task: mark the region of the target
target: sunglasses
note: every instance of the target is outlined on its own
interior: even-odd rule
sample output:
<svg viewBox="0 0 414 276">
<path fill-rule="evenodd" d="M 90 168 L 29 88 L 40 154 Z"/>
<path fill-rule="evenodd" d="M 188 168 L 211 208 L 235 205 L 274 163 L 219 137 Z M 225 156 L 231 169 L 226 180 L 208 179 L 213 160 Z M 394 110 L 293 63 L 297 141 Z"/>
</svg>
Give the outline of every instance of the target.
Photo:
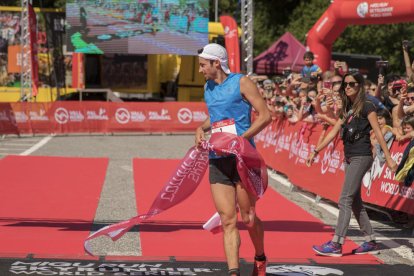
<svg viewBox="0 0 414 276">
<path fill-rule="evenodd" d="M 414 97 L 407 97 L 406 99 L 409 101 L 414 101 Z"/>
<path fill-rule="evenodd" d="M 345 88 L 349 85 L 349 87 L 353 88 L 358 85 L 358 82 L 354 82 L 350 81 L 352 82 L 345 82 L 343 83 Z"/>
<path fill-rule="evenodd" d="M 336 82 L 332 82 L 333 87 L 334 86 L 337 85 L 341 85 L 342 81 L 334 81 Z"/>
</svg>

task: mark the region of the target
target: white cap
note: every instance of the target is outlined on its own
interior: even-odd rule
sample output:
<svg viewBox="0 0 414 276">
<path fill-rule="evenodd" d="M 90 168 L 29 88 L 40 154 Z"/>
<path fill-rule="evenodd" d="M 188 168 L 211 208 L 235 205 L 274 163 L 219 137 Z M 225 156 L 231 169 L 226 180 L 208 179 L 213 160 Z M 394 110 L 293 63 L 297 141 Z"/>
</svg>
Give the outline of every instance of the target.
<svg viewBox="0 0 414 276">
<path fill-rule="evenodd" d="M 230 74 L 231 72 L 228 66 L 228 58 L 226 49 L 220 45 L 215 43 L 210 43 L 200 50 L 201 52 L 198 56 L 205 59 L 210 60 L 219 60 L 222 69 L 226 74 Z"/>
</svg>

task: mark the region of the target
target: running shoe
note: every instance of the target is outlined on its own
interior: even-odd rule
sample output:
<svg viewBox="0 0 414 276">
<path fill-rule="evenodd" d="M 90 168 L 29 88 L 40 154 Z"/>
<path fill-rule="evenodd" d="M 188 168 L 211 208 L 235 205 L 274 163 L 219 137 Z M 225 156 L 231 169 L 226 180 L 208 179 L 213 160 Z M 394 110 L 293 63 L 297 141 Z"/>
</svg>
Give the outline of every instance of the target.
<svg viewBox="0 0 414 276">
<path fill-rule="evenodd" d="M 315 252 L 320 255 L 326 256 L 341 257 L 342 255 L 342 245 L 338 243 L 335 243 L 331 241 L 325 243 L 320 246 L 314 246 L 312 247 Z"/>
<path fill-rule="evenodd" d="M 266 276 L 266 272 L 267 260 L 261 261 L 254 260 L 254 269 L 252 273 L 252 276 Z"/>
<path fill-rule="evenodd" d="M 372 241 L 370 242 L 365 242 L 360 246 L 352 251 L 353 254 L 361 255 L 366 254 L 379 254 L 379 246 L 376 242 L 372 242 Z"/>
</svg>

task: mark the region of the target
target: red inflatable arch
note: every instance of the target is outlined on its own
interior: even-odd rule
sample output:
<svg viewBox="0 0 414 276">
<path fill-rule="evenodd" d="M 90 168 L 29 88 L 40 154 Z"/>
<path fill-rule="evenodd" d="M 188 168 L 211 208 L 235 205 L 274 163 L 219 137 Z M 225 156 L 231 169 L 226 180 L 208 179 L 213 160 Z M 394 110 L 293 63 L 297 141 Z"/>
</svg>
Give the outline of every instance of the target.
<svg viewBox="0 0 414 276">
<path fill-rule="evenodd" d="M 319 65 L 324 70 L 328 70 L 330 67 L 331 53 L 332 45 L 336 39 L 344 30 L 349 25 L 389 24 L 391 23 L 414 22 L 414 0 L 403 0 L 373 1 L 369 0 L 365 1 L 347 0 L 335 0 L 324 13 L 307 34 L 307 46 L 315 55 L 315 63 Z"/>
</svg>

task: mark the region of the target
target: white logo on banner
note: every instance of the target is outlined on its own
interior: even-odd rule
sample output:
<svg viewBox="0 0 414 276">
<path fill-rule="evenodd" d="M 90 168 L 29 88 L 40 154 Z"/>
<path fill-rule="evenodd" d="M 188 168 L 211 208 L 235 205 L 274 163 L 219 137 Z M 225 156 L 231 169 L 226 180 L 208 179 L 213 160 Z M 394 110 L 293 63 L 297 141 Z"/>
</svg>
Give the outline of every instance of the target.
<svg viewBox="0 0 414 276">
<path fill-rule="evenodd" d="M 46 115 L 46 114 L 45 110 L 41 109 L 40 108 L 39 112 L 35 111 L 30 111 L 29 116 L 30 114 L 30 120 L 35 121 L 48 121 L 49 119 Z"/>
<path fill-rule="evenodd" d="M 128 110 L 124 108 L 118 108 L 116 111 L 115 116 L 116 120 L 121 124 L 125 124 L 129 122 L 130 118 L 130 114 Z"/>
<path fill-rule="evenodd" d="M 149 114 L 149 120 L 154 120 L 158 121 L 171 120 L 171 116 L 169 114 L 168 116 L 168 111 L 167 109 L 163 109 L 162 108 L 161 113 L 159 113 L 155 111 L 150 111 Z"/>
<path fill-rule="evenodd" d="M 367 2 L 364 2 L 360 3 L 357 7 L 357 13 L 360 17 L 364 18 L 366 14 L 367 14 L 369 10 L 369 6 Z"/>
<path fill-rule="evenodd" d="M 56 121 L 60 124 L 65 124 L 67 123 L 69 119 L 69 115 L 68 111 L 64 108 L 62 107 L 56 108 L 54 116 Z"/>
<path fill-rule="evenodd" d="M 268 266 L 266 270 L 267 273 L 278 275 L 293 275 L 298 276 L 302 275 L 311 276 L 316 275 L 314 276 L 323 275 L 328 275 L 332 274 L 337 275 L 344 275 L 344 272 L 337 269 L 315 266 L 292 265 L 282 265 L 278 266 Z"/>
<path fill-rule="evenodd" d="M 16 121 L 20 123 L 23 123 L 27 122 L 29 118 L 28 117 L 25 112 L 21 111 L 15 111 L 14 113 Z"/>
<path fill-rule="evenodd" d="M 9 121 L 9 116 L 8 116 L 6 111 L 0 111 L 0 121 Z"/>
<path fill-rule="evenodd" d="M 179 121 L 184 124 L 187 124 L 191 122 L 192 120 L 192 111 L 187 108 L 181 108 L 178 112 L 177 116 Z"/>
<path fill-rule="evenodd" d="M 328 147 L 325 152 L 323 158 L 321 162 L 321 173 L 324 174 L 327 172 L 333 173 L 333 174 L 337 172 L 338 168 L 339 169 L 344 171 L 343 162 L 341 164 L 341 153 L 339 150 L 335 150 L 334 147 L 334 143 L 332 142 L 330 143 L 329 143 Z"/>
<path fill-rule="evenodd" d="M 90 120 L 109 120 L 108 116 L 106 114 L 106 110 L 104 108 L 100 108 L 98 113 L 95 111 L 90 111 L 92 110 L 87 111 L 87 118 Z"/>
</svg>

